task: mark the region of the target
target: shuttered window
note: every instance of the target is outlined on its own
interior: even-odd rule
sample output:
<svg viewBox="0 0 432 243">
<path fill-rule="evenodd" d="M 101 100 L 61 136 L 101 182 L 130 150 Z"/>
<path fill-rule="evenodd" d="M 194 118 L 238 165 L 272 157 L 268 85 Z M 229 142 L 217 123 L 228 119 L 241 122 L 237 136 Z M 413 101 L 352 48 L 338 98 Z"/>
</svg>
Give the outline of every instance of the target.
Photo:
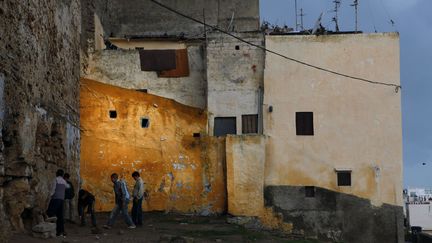
<svg viewBox="0 0 432 243">
<path fill-rule="evenodd" d="M 351 171 L 337 171 L 337 182 L 338 186 L 351 186 Z"/>
<path fill-rule="evenodd" d="M 251 115 L 242 115 L 242 134 L 249 134 L 258 133 L 258 116 L 257 114 L 253 114 Z"/>
<path fill-rule="evenodd" d="M 188 53 L 187 49 L 179 49 L 175 51 L 176 65 L 175 69 L 158 72 L 158 77 L 174 78 L 179 77 L 185 77 L 189 76 L 190 71 L 189 70 Z"/>
<path fill-rule="evenodd" d="M 314 135 L 313 116 L 313 112 L 296 112 L 296 134 L 299 135 L 310 136 Z"/>
</svg>

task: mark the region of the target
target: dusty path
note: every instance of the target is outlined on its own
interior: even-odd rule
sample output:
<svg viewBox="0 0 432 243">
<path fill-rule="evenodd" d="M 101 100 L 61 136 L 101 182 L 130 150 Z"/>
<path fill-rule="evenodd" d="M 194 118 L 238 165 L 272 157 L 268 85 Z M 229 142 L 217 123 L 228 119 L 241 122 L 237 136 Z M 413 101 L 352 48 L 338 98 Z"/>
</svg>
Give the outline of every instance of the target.
<svg viewBox="0 0 432 243">
<path fill-rule="evenodd" d="M 144 225 L 135 229 L 127 229 L 126 225 L 120 217 L 114 226 L 111 230 L 102 229 L 98 235 L 91 232 L 90 226 L 82 227 L 77 224 L 67 223 L 65 226 L 67 234 L 67 238 L 58 238 L 46 240 L 36 239 L 28 235 L 23 234 L 14 236 L 10 242 L 17 243 L 39 242 L 48 243 L 54 242 L 85 243 L 89 242 L 112 243 L 127 243 L 150 242 L 249 242 L 281 242 L 304 243 L 312 241 L 291 240 L 282 237 L 270 232 L 249 230 L 239 226 L 226 223 L 226 217 L 203 217 L 176 215 L 160 213 L 146 213 L 144 216 Z M 107 221 L 108 214 L 97 214 L 98 224 L 101 226 Z"/>
</svg>

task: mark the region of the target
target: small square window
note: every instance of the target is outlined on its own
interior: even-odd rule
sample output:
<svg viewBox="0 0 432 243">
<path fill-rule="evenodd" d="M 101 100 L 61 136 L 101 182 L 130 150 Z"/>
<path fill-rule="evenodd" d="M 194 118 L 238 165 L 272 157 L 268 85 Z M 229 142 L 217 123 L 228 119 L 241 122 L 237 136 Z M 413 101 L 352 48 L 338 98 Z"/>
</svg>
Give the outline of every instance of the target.
<svg viewBox="0 0 432 243">
<path fill-rule="evenodd" d="M 236 134 L 236 117 L 215 117 L 214 122 L 214 136 L 225 136 L 228 134 Z"/>
<path fill-rule="evenodd" d="M 148 128 L 149 126 L 149 119 L 147 118 L 141 118 L 141 127 L 144 128 Z"/>
<path fill-rule="evenodd" d="M 315 135 L 314 134 L 313 119 L 313 112 L 296 112 L 296 135 L 311 136 Z"/>
<path fill-rule="evenodd" d="M 236 45 L 235 48 L 235 50 L 240 50 L 240 46 L 238 45 Z"/>
<path fill-rule="evenodd" d="M 117 114 L 116 110 L 110 110 L 109 113 L 109 117 L 114 119 L 117 118 Z"/>
<path fill-rule="evenodd" d="M 305 197 L 315 197 L 315 187 L 313 186 L 305 186 Z"/>
<path fill-rule="evenodd" d="M 337 171 L 337 180 L 338 186 L 351 186 L 351 171 Z"/>
<path fill-rule="evenodd" d="M 199 133 L 193 133 L 193 137 L 197 138 L 201 137 L 201 134 Z"/>
<path fill-rule="evenodd" d="M 256 114 L 252 115 L 242 115 L 242 134 L 254 134 L 258 133 L 258 115 Z"/>
</svg>

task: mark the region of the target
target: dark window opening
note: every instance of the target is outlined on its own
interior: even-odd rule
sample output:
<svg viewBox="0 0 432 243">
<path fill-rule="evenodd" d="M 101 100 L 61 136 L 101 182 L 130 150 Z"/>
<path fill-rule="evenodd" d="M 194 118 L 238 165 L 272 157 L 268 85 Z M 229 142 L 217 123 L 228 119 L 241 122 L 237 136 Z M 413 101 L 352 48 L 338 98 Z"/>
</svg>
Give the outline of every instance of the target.
<svg viewBox="0 0 432 243">
<path fill-rule="evenodd" d="M 171 70 L 176 69 L 176 51 L 174 50 L 139 50 L 140 58 L 141 70 L 144 71 L 158 71 Z"/>
<path fill-rule="evenodd" d="M 144 128 L 148 128 L 149 126 L 149 119 L 147 118 L 141 118 L 141 127 Z"/>
<path fill-rule="evenodd" d="M 112 118 L 117 118 L 117 114 L 116 110 L 110 110 L 109 113 L 109 117 Z"/>
<path fill-rule="evenodd" d="M 214 136 L 224 136 L 228 134 L 235 134 L 237 133 L 236 124 L 236 117 L 216 117 L 214 120 Z"/>
<path fill-rule="evenodd" d="M 236 45 L 235 48 L 235 50 L 240 50 L 240 46 L 238 45 Z"/>
<path fill-rule="evenodd" d="M 337 180 L 338 186 L 351 186 L 351 171 L 337 171 Z"/>
<path fill-rule="evenodd" d="M 201 137 L 201 134 L 199 133 L 193 133 L 193 137 L 197 138 Z"/>
<path fill-rule="evenodd" d="M 258 115 L 256 114 L 252 114 L 254 115 L 242 115 L 242 134 L 249 134 L 258 133 Z"/>
<path fill-rule="evenodd" d="M 146 89 L 136 89 L 136 91 L 146 93 L 148 93 L 148 90 Z"/>
<path fill-rule="evenodd" d="M 299 135 L 309 136 L 314 135 L 313 120 L 313 112 L 296 112 L 296 134 Z"/>
<path fill-rule="evenodd" d="M 315 197 L 315 187 L 313 186 L 305 186 L 305 197 Z"/>
</svg>

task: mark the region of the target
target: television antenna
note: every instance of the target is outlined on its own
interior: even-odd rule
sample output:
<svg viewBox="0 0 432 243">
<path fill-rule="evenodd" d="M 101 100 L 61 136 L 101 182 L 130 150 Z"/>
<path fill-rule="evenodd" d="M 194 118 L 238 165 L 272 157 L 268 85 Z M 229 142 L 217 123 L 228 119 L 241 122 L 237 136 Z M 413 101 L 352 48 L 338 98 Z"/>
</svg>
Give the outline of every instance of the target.
<svg viewBox="0 0 432 243">
<path fill-rule="evenodd" d="M 300 27 L 303 32 L 304 29 L 303 20 L 303 16 L 305 16 L 305 14 L 303 12 L 303 8 L 301 8 L 300 11 L 300 16 L 299 14 L 300 18 Z"/>
<path fill-rule="evenodd" d="M 334 9 L 335 15 L 332 20 L 334 23 L 335 21 L 335 31 L 338 32 L 339 32 L 338 17 L 338 12 L 341 4 L 341 0 L 334 0 L 333 2 L 335 5 Z"/>
<path fill-rule="evenodd" d="M 353 6 L 354 6 L 355 10 L 355 32 L 358 32 L 358 8 L 359 2 L 358 0 L 354 0 L 354 3 L 350 5 Z"/>
<path fill-rule="evenodd" d="M 297 4 L 297 0 L 295 0 L 295 30 L 298 31 L 298 19 Z"/>
</svg>

